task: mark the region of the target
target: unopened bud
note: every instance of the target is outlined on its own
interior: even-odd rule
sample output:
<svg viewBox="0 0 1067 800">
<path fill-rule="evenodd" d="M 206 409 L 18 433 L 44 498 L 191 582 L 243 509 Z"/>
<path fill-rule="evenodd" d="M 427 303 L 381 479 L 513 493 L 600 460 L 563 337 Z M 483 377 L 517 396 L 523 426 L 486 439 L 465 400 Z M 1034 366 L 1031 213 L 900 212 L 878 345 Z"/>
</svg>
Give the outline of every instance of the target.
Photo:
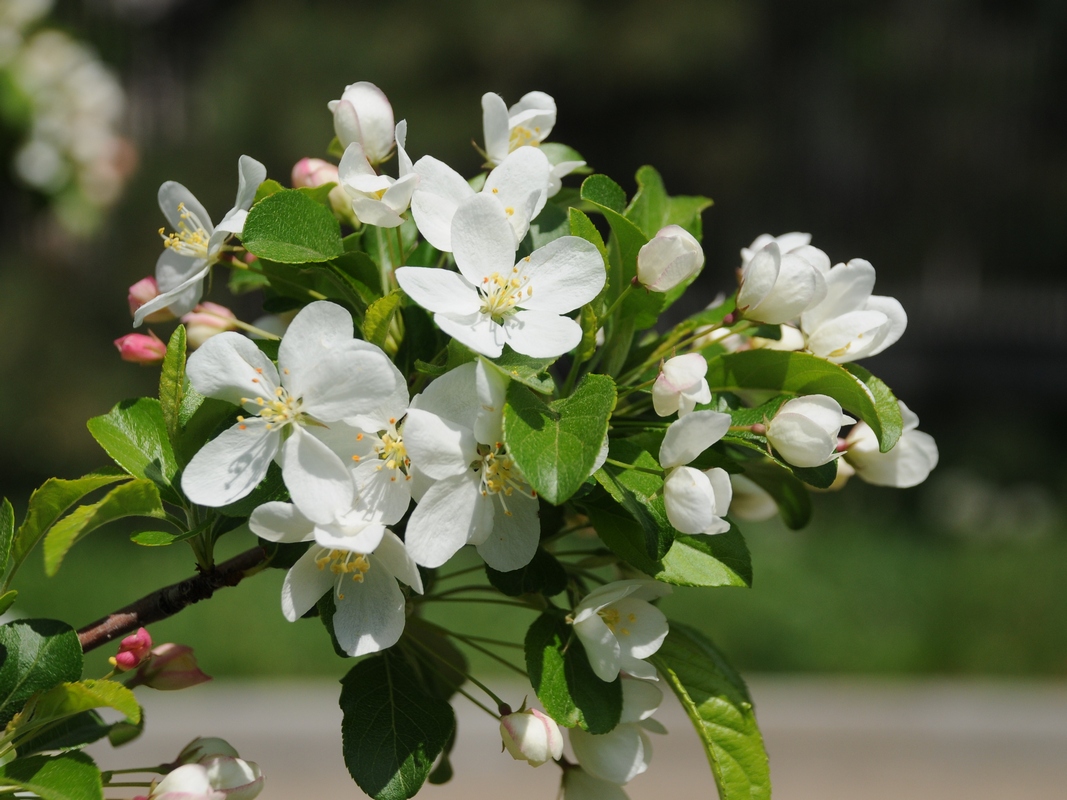
<svg viewBox="0 0 1067 800">
<path fill-rule="evenodd" d="M 115 345 L 123 361 L 145 365 L 157 364 L 163 361 L 166 351 L 166 345 L 151 331 L 148 335 L 133 333 L 114 340 Z"/>
<path fill-rule="evenodd" d="M 152 640 L 146 629 L 142 627 L 135 633 L 126 637 L 120 642 L 119 651 L 114 658 L 109 659 L 110 663 L 119 671 L 128 671 L 137 667 L 149 657 L 152 646 Z"/>
<path fill-rule="evenodd" d="M 139 667 L 133 681 L 129 685 L 143 685 L 159 690 L 181 690 L 211 680 L 211 678 L 199 669 L 192 648 L 188 646 L 174 643 L 166 643 L 153 649 L 149 659 Z"/>
<path fill-rule="evenodd" d="M 704 255 L 699 243 L 692 235 L 678 225 L 670 225 L 661 229 L 653 238 L 640 249 L 637 260 L 637 277 L 640 283 L 650 290 L 657 292 L 666 292 L 697 274 L 704 264 Z"/>
<path fill-rule="evenodd" d="M 559 759 L 563 751 L 563 736 L 556 723 L 541 711 L 534 709 L 530 709 L 502 716 L 500 723 L 500 732 L 505 747 L 515 760 L 525 760 L 533 766 L 539 766 L 550 760 Z"/>
<path fill-rule="evenodd" d="M 197 737 L 184 747 L 177 759 L 177 764 L 182 764 L 199 762 L 205 759 L 221 756 L 239 758 L 239 753 L 226 740 L 216 737 Z"/>
<path fill-rule="evenodd" d="M 203 345 L 209 338 L 225 331 L 233 330 L 236 326 L 234 323 L 236 316 L 231 310 L 221 305 L 210 302 L 202 302 L 191 312 L 180 319 L 186 326 L 188 348 L 194 350 Z"/>
<path fill-rule="evenodd" d="M 339 183 L 337 166 L 321 159 L 313 158 L 303 158 L 294 165 L 291 175 L 291 183 L 294 188 L 313 188 L 329 183 Z"/>
<path fill-rule="evenodd" d="M 766 436 L 768 441 L 785 461 L 796 467 L 816 467 L 833 460 L 837 454 L 838 439 L 841 426 L 855 421 L 842 413 L 841 405 L 830 396 L 816 394 L 798 397 L 785 402 L 767 426 Z"/>
<path fill-rule="evenodd" d="M 217 756 L 199 762 L 207 771 L 209 781 L 213 789 L 220 791 L 224 794 L 227 800 L 251 800 L 260 794 L 263 788 L 264 778 L 257 764 L 234 757 L 224 756 Z"/>
<path fill-rule="evenodd" d="M 146 800 L 227 800 L 226 794 L 212 786 L 207 769 L 199 764 L 187 764 L 174 769 L 153 786 Z"/>
<path fill-rule="evenodd" d="M 154 277 L 148 276 L 130 286 L 128 292 L 128 300 L 131 317 L 143 305 L 156 297 L 160 294 L 157 282 Z M 175 315 L 166 307 L 146 316 L 143 321 L 151 323 L 157 323 L 169 321 L 175 319 Z"/>
</svg>

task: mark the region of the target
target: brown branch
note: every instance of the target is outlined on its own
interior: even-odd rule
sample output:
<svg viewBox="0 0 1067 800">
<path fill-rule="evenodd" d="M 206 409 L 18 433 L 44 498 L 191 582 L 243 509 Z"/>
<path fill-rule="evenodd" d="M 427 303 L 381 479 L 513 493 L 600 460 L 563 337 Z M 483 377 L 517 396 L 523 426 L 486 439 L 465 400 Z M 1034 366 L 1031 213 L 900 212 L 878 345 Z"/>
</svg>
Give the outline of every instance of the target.
<svg viewBox="0 0 1067 800">
<path fill-rule="evenodd" d="M 138 628 L 172 616 L 188 606 L 211 597 L 218 589 L 229 586 L 235 586 L 269 558 L 263 547 L 254 547 L 237 555 L 212 569 L 158 590 L 77 631 L 83 652 L 88 652 Z"/>
</svg>

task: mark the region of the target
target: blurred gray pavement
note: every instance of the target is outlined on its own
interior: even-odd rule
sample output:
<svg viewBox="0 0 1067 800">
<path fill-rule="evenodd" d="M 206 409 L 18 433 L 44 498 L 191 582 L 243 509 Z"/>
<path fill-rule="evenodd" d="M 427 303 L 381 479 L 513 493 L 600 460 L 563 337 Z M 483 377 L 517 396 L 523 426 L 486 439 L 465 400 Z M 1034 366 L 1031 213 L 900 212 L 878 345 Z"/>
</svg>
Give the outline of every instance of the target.
<svg viewBox="0 0 1067 800">
<path fill-rule="evenodd" d="M 775 676 L 749 680 L 771 759 L 775 800 L 1048 800 L 1067 797 L 1067 683 L 904 680 Z M 103 768 L 131 767 L 171 760 L 187 741 L 200 734 L 226 737 L 246 758 L 259 762 L 267 778 L 262 800 L 335 799 L 364 797 L 348 776 L 341 758 L 336 683 L 217 682 L 178 693 L 139 691 L 148 718 L 143 738 L 116 751 L 98 744 L 90 750 Z M 455 779 L 442 787 L 427 786 L 419 796 L 432 800 L 476 800 L 505 797 L 509 800 L 555 800 L 560 771 L 550 764 L 533 769 L 502 754 L 495 721 L 460 696 L 455 700 L 460 736 L 453 758 Z M 670 696 L 657 716 L 671 732 L 668 736 L 653 736 L 655 754 L 650 769 L 626 788 L 632 800 L 716 798 L 708 767 L 694 734 L 678 703 Z M 498 693 L 519 703 L 526 690 L 501 682 Z"/>
</svg>

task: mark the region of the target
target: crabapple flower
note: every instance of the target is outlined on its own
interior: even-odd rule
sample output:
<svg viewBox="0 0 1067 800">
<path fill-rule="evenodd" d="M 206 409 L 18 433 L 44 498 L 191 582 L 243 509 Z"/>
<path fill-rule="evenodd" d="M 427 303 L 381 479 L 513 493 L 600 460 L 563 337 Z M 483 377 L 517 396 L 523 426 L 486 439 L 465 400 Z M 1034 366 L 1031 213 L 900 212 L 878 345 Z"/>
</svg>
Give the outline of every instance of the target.
<svg viewBox="0 0 1067 800">
<path fill-rule="evenodd" d="M 351 476 L 339 457 L 318 439 L 306 433 L 306 426 L 319 426 L 372 410 L 395 392 L 395 369 L 382 351 L 364 342 L 355 343 L 351 316 L 342 307 L 324 300 L 307 305 L 293 320 L 279 346 L 278 368 L 249 339 L 230 331 L 211 338 L 189 358 L 187 373 L 192 386 L 202 394 L 242 406 L 250 416 L 239 416 L 236 424 L 199 450 L 182 473 L 182 488 L 190 500 L 201 505 L 220 507 L 248 495 L 265 476 L 271 460 L 279 456 L 284 481 L 292 497 L 313 520 L 327 522 L 352 508 L 354 488 Z"/>
<path fill-rule="evenodd" d="M 830 268 L 830 261 L 825 252 L 811 245 L 811 235 L 807 233 L 793 232 L 780 235 L 776 237 L 769 234 L 762 234 L 755 239 L 750 246 L 741 250 L 742 267 L 748 264 L 757 253 L 769 244 L 775 243 L 782 254 L 795 254 L 802 257 L 824 275 Z"/>
<path fill-rule="evenodd" d="M 295 503 L 271 502 L 256 508 L 249 520 L 250 529 L 263 539 L 281 543 L 314 542 L 313 546 L 290 568 L 283 582 L 281 605 L 285 618 L 294 622 L 313 607 L 323 595 L 333 590 L 336 609 L 332 621 L 338 644 L 351 656 L 360 656 L 390 647 L 398 641 L 404 629 L 406 598 L 397 581 L 403 582 L 420 594 L 423 588 L 417 566 L 398 537 L 379 523 L 365 521 L 354 509 L 324 523 L 312 521 Z"/>
<path fill-rule="evenodd" d="M 644 660 L 658 651 L 668 633 L 668 624 L 664 614 L 647 601 L 671 594 L 671 586 L 651 579 L 630 579 L 611 583 L 593 590 L 578 604 L 571 618 L 575 633 L 583 645 L 593 671 L 600 679 L 611 682 L 623 671 L 637 678 L 657 679 L 655 668 Z"/>
<path fill-rule="evenodd" d="M 171 180 L 161 185 L 158 195 L 159 206 L 174 231 L 166 235 L 164 227 L 159 230 L 164 242 L 164 250 L 157 261 L 155 276 L 161 294 L 139 306 L 134 315 L 134 327 L 139 326 L 149 315 L 166 308 L 175 316 L 186 314 L 196 306 L 203 294 L 203 283 L 212 265 L 220 259 L 224 244 L 231 235 L 240 235 L 259 186 L 266 177 L 266 168 L 252 157 L 242 155 L 239 160 L 239 185 L 234 207 L 225 214 L 221 222 L 215 227 L 204 208 L 187 188 Z"/>
<path fill-rule="evenodd" d="M 122 360 L 144 366 L 161 363 L 165 357 L 166 345 L 151 330 L 148 335 L 134 333 L 125 335 L 113 341 L 118 351 Z"/>
<path fill-rule="evenodd" d="M 738 518 L 749 521 L 764 521 L 773 517 L 778 513 L 778 507 L 776 502 L 770 494 L 755 482 L 743 475 L 731 474 L 730 478 L 732 489 L 731 514 Z"/>
<path fill-rule="evenodd" d="M 690 353 L 670 358 L 664 362 L 652 388 L 653 407 L 658 416 L 668 416 L 676 412 L 680 417 L 694 410 L 697 403 L 709 403 L 711 399 L 711 392 L 705 376 L 708 368 L 706 359 L 700 353 Z"/>
<path fill-rule="evenodd" d="M 846 448 L 844 459 L 852 467 L 859 478 L 870 484 L 900 488 L 910 488 L 923 482 L 937 465 L 939 456 L 938 448 L 932 436 L 918 430 L 919 418 L 902 402 L 898 401 L 904 422 L 902 435 L 894 447 L 886 453 L 880 452 L 877 437 L 869 426 L 861 421 L 852 428 L 845 440 Z"/>
<path fill-rule="evenodd" d="M 388 159 L 392 152 L 394 141 L 394 117 L 391 105 L 385 94 L 375 85 L 369 82 L 361 81 L 347 86 L 340 100 L 329 101 L 328 107 L 334 116 L 335 132 L 342 146 L 347 149 L 352 143 L 358 143 L 370 164 L 377 165 Z"/>
<path fill-rule="evenodd" d="M 227 800 L 227 795 L 213 786 L 206 768 L 200 764 L 187 764 L 177 767 L 161 779 L 151 790 L 145 800 Z"/>
<path fill-rule="evenodd" d="M 825 395 L 813 394 L 792 399 L 783 404 L 767 426 L 766 439 L 785 461 L 797 467 L 815 467 L 827 463 L 838 456 L 838 439 L 841 426 L 856 421 L 842 413 L 842 409 L 837 400 Z"/>
<path fill-rule="evenodd" d="M 451 224 L 455 261 L 460 273 L 435 268 L 403 267 L 395 271 L 398 284 L 417 304 L 434 313 L 434 321 L 445 332 L 478 353 L 494 358 L 501 354 L 505 343 L 524 355 L 546 358 L 556 357 L 579 345 L 582 329 L 575 320 L 563 316 L 595 298 L 604 285 L 606 273 L 603 260 L 595 246 L 580 237 L 561 236 L 515 263 L 515 242 L 505 210 L 492 197 L 482 194 L 468 200 L 457 210 Z"/>
<path fill-rule="evenodd" d="M 209 783 L 213 789 L 222 793 L 227 800 L 252 800 L 260 794 L 264 785 L 264 777 L 257 763 L 230 756 L 214 756 L 197 762 L 206 770 Z"/>
<path fill-rule="evenodd" d="M 126 684 L 131 687 L 142 685 L 159 690 L 167 691 L 180 690 L 212 680 L 211 676 L 207 675 L 199 668 L 192 647 L 174 643 L 166 643 L 152 649 L 150 657 L 139 666 L 132 680 Z"/>
<path fill-rule="evenodd" d="M 361 222 L 384 228 L 393 228 L 402 224 L 404 214 L 410 205 L 413 192 L 419 181 L 419 177 L 413 170 L 412 163 L 404 148 L 407 126 L 406 119 L 397 124 L 395 132 L 399 168 L 398 179 L 376 173 L 359 141 L 348 144 L 338 168 L 339 183 L 350 198 L 353 211 Z"/>
<path fill-rule="evenodd" d="M 667 292 L 699 273 L 704 263 L 704 255 L 699 243 L 689 232 L 677 225 L 668 225 L 660 230 L 654 237 L 639 250 L 637 260 L 637 279 L 646 289 L 656 292 Z"/>
<path fill-rule="evenodd" d="M 716 534 L 728 531 L 731 525 L 723 518 L 729 508 L 732 497 L 732 488 L 728 473 L 719 467 L 703 471 L 687 465 L 713 444 L 721 439 L 729 429 L 732 418 L 727 414 L 705 410 L 692 412 L 672 423 L 667 430 L 659 452 L 659 463 L 667 470 L 663 490 L 664 505 L 670 523 L 680 532 L 690 534 Z"/>
<path fill-rule="evenodd" d="M 576 758 L 583 769 L 594 778 L 619 786 L 624 785 L 647 769 L 652 757 L 652 747 L 644 726 L 657 732 L 666 731 L 650 718 L 662 703 L 663 693 L 653 683 L 623 676 L 621 683 L 623 700 L 619 724 L 607 734 L 593 735 L 579 728 L 569 729 L 570 742 Z"/>
<path fill-rule="evenodd" d="M 128 294 L 128 302 L 131 316 L 134 316 L 141 306 L 157 297 L 160 293 L 155 277 L 147 276 L 129 287 Z M 164 308 L 145 317 L 144 321 L 151 323 L 158 323 L 172 320 L 176 317 L 168 309 Z"/>
<path fill-rule="evenodd" d="M 183 748 L 176 760 L 178 764 L 194 763 L 218 756 L 240 757 L 238 751 L 225 740 L 218 737 L 196 737 Z"/>
<path fill-rule="evenodd" d="M 137 632 L 126 637 L 121 640 L 118 653 L 108 661 L 119 671 L 127 671 L 135 668 L 151 656 L 152 642 L 151 637 L 145 628 L 141 627 Z"/>
<path fill-rule="evenodd" d="M 234 330 L 236 317 L 231 310 L 219 304 L 208 302 L 202 302 L 192 312 L 181 317 L 181 321 L 186 327 L 188 345 L 191 350 L 197 349 L 201 346 L 210 338 L 225 331 Z"/>
<path fill-rule="evenodd" d="M 769 324 L 780 324 L 794 319 L 806 309 L 819 302 L 826 296 L 826 286 L 822 271 L 808 258 L 822 262 L 813 255 L 822 253 L 815 248 L 802 248 L 783 252 L 777 241 L 771 241 L 752 255 L 742 268 L 736 306 L 746 319 Z"/>
<path fill-rule="evenodd" d="M 416 563 L 430 568 L 442 565 L 466 544 L 472 544 L 490 567 L 500 571 L 513 571 L 528 564 L 536 551 L 540 534 L 537 497 L 499 441 L 481 443 L 475 431 L 491 429 L 493 424 L 479 418 L 484 400 L 478 393 L 477 371 L 489 369 L 480 363 L 463 365 L 436 379 L 425 391 L 413 400 L 404 425 L 404 442 L 420 474 L 431 482 L 421 495 L 407 525 L 406 544 Z M 502 407 L 493 413 L 502 414 Z"/>
<path fill-rule="evenodd" d="M 501 716 L 500 731 L 504 746 L 515 760 L 524 760 L 536 767 L 549 761 L 559 759 L 563 752 L 563 736 L 557 724 L 544 713 L 536 709 L 530 709 Z"/>
<path fill-rule="evenodd" d="M 854 259 L 845 264 L 838 264 L 824 274 L 827 292 L 822 300 L 808 307 L 801 315 L 801 328 L 807 339 L 807 350 L 834 363 L 845 363 L 875 355 L 883 351 L 900 338 L 907 326 L 907 315 L 899 301 L 892 297 L 871 295 L 875 282 L 875 270 L 870 263 L 862 259 Z"/>
<path fill-rule="evenodd" d="M 411 212 L 419 231 L 439 251 L 451 252 L 455 250 L 453 220 L 460 207 L 477 194 L 494 199 L 503 210 L 513 235 L 513 251 L 527 234 L 531 222 L 545 206 L 551 170 L 547 157 L 537 147 L 519 147 L 489 173 L 480 193 L 476 193 L 462 176 L 444 163 L 430 156 L 421 157 L 413 166 L 420 179 L 411 198 Z"/>
</svg>

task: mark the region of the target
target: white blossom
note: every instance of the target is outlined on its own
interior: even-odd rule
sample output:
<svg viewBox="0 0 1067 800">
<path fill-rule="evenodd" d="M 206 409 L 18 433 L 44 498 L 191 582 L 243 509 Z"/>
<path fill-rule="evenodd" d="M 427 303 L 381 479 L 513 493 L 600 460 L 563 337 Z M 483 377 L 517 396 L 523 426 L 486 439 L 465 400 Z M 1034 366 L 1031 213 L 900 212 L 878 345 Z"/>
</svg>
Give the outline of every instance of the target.
<svg viewBox="0 0 1067 800">
<path fill-rule="evenodd" d="M 391 105 L 385 94 L 375 85 L 369 82 L 361 81 L 347 86 L 340 100 L 329 101 L 328 107 L 334 116 L 335 131 L 341 146 L 347 149 L 352 143 L 358 143 L 370 164 L 377 165 L 388 159 L 392 152 L 394 141 L 394 117 Z"/>
<path fill-rule="evenodd" d="M 401 225 L 419 178 L 413 171 L 412 163 L 404 147 L 406 138 L 407 124 L 405 119 L 396 125 L 395 137 L 398 160 L 398 179 L 378 174 L 369 160 L 362 144 L 356 140 L 347 146 L 338 168 L 338 177 L 340 184 L 351 199 L 352 208 L 360 222 L 384 228 L 393 228 Z"/>
<path fill-rule="evenodd" d="M 619 786 L 594 777 L 580 767 L 573 767 L 565 770 L 562 780 L 561 791 L 561 800 L 629 800 L 628 796 Z"/>
<path fill-rule="evenodd" d="M 212 786 L 207 770 L 202 764 L 187 764 L 178 767 L 167 774 L 149 791 L 148 800 L 226 800 L 226 794 Z"/>
<path fill-rule="evenodd" d="M 902 402 L 898 401 L 904 422 L 902 435 L 892 449 L 885 453 L 880 452 L 878 440 L 872 429 L 864 422 L 858 422 L 851 430 L 845 440 L 847 448 L 844 458 L 860 479 L 875 485 L 899 488 L 909 488 L 923 482 L 937 465 L 939 457 L 938 449 L 933 437 L 917 429 L 919 422 L 918 417 Z"/>
<path fill-rule="evenodd" d="M 694 410 L 697 404 L 711 402 L 711 393 L 706 377 L 708 367 L 706 359 L 699 353 L 689 353 L 668 359 L 664 362 L 652 388 L 653 407 L 658 416 L 667 416 L 674 413 L 683 416 Z"/>
<path fill-rule="evenodd" d="M 304 429 L 308 426 L 319 426 L 371 411 L 395 392 L 395 369 L 378 347 L 354 340 L 351 315 L 337 304 L 321 301 L 306 306 L 293 320 L 280 344 L 277 368 L 250 339 L 229 331 L 211 338 L 189 358 L 187 374 L 193 387 L 202 394 L 242 406 L 250 416 L 238 416 L 238 423 L 204 446 L 188 464 L 182 475 L 182 487 L 189 499 L 201 505 L 222 506 L 248 495 L 262 479 L 272 459 L 279 456 L 283 477 L 293 499 L 316 521 L 328 521 L 351 507 L 354 493 L 353 479 L 339 457 Z"/>
<path fill-rule="evenodd" d="M 827 292 L 823 299 L 807 308 L 801 315 L 801 328 L 807 339 L 807 350 L 834 363 L 844 363 L 875 355 L 883 351 L 900 338 L 907 326 L 907 316 L 901 304 L 893 297 L 871 295 L 875 282 L 875 270 L 870 263 L 862 259 L 854 259 L 845 264 L 838 264 L 825 273 Z"/>
<path fill-rule="evenodd" d="M 640 248 L 637 259 L 637 276 L 640 283 L 648 290 L 656 292 L 667 292 L 699 273 L 704 263 L 704 254 L 698 241 L 688 231 L 677 225 L 668 225 L 657 232 L 656 236 Z"/>
<path fill-rule="evenodd" d="M 689 534 L 715 534 L 729 531 L 730 525 L 723 517 L 728 511 L 732 497 L 732 488 L 728 473 L 717 467 L 702 471 L 687 465 L 713 444 L 721 439 L 729 429 L 732 420 L 728 414 L 705 410 L 693 412 L 672 423 L 668 428 L 659 452 L 660 465 L 667 471 L 663 489 L 664 503 L 668 519 L 677 530 Z"/>
<path fill-rule="evenodd" d="M 778 507 L 776 502 L 768 492 L 748 477 L 738 474 L 730 474 L 730 480 L 732 487 L 732 500 L 730 506 L 731 514 L 740 519 L 751 521 L 764 521 L 773 517 L 778 513 Z"/>
<path fill-rule="evenodd" d="M 656 669 L 645 660 L 657 652 L 668 632 L 668 624 L 664 614 L 647 601 L 670 594 L 672 590 L 669 585 L 650 579 L 630 579 L 611 583 L 593 590 L 576 607 L 572 616 L 574 631 L 583 645 L 593 671 L 602 680 L 612 682 L 622 671 L 639 678 L 656 679 Z"/>
<path fill-rule="evenodd" d="M 555 358 L 580 344 L 581 326 L 565 315 L 597 297 L 607 276 L 603 261 L 595 246 L 580 237 L 566 236 L 554 240 L 515 263 L 516 244 L 504 208 L 485 193 L 466 200 L 457 210 L 451 223 L 454 255 L 459 272 L 427 267 L 402 267 L 395 272 L 400 287 L 419 305 L 434 313 L 434 320 L 442 330 L 476 352 L 493 358 L 501 354 L 505 343 L 526 356 Z"/>
<path fill-rule="evenodd" d="M 221 791 L 227 800 L 252 800 L 260 794 L 264 785 L 264 778 L 260 769 L 256 763 L 230 756 L 216 756 L 200 760 L 199 764 L 205 768 L 209 782 L 213 789 Z"/>
<path fill-rule="evenodd" d="M 783 404 L 767 426 L 766 437 L 768 441 L 785 461 L 797 467 L 815 467 L 827 463 L 838 456 L 838 439 L 841 426 L 856 421 L 842 413 L 841 405 L 834 399 L 825 395 L 815 394 L 794 398 Z"/>
<path fill-rule="evenodd" d="M 412 167 L 420 179 L 411 200 L 411 212 L 419 231 L 428 242 L 441 252 L 455 251 L 453 219 L 459 208 L 477 194 L 494 199 L 503 211 L 513 238 L 513 252 L 527 234 L 531 222 L 542 210 L 547 200 L 551 169 L 548 159 L 537 147 L 519 147 L 489 173 L 480 192 L 476 193 L 460 174 L 444 163 L 430 156 L 421 157 Z"/>
<path fill-rule="evenodd" d="M 570 742 L 576 758 L 583 770 L 595 778 L 619 786 L 624 785 L 647 769 L 652 757 L 652 747 L 645 727 L 658 732 L 666 732 L 659 724 L 650 719 L 662 702 L 663 694 L 653 683 L 624 676 L 621 683 L 623 699 L 619 724 L 609 733 L 594 735 L 579 728 L 569 729 Z"/>
<path fill-rule="evenodd" d="M 821 250 L 805 245 L 797 247 L 792 239 L 787 239 L 786 246 L 793 246 L 792 250 L 784 251 L 777 241 L 770 241 L 756 251 L 743 264 L 736 306 L 746 319 L 769 324 L 781 324 L 796 318 L 805 310 L 826 296 L 826 286 L 821 265 L 830 263 Z"/>
<path fill-rule="evenodd" d="M 240 235 L 259 186 L 266 177 L 266 169 L 261 163 L 246 155 L 239 158 L 239 186 L 234 206 L 216 226 L 198 200 L 181 184 L 169 180 L 161 185 L 158 194 L 160 208 L 173 229 L 168 235 L 162 227 L 160 233 L 164 240 L 164 249 L 157 261 L 155 275 L 160 294 L 139 307 L 134 313 L 134 327 L 139 326 L 146 317 L 165 307 L 178 317 L 193 310 L 203 294 L 203 283 L 212 265 L 220 259 L 226 241 L 232 234 Z"/>
<path fill-rule="evenodd" d="M 563 736 L 556 722 L 538 709 L 530 709 L 501 716 L 500 731 L 504 746 L 514 759 L 526 761 L 535 767 L 560 758 L 563 752 Z"/>
</svg>

